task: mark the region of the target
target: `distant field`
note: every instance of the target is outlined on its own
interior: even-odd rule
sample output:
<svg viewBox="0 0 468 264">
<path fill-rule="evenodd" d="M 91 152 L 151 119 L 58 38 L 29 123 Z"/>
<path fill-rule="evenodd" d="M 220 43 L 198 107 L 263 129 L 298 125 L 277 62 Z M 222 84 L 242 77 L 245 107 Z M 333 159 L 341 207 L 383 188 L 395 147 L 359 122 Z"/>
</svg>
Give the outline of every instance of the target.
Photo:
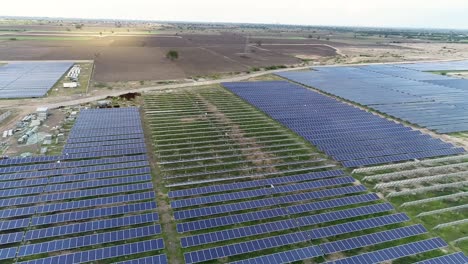
<svg viewBox="0 0 468 264">
<path fill-rule="evenodd" d="M 74 40 L 72 41 L 78 40 L 82 40 L 80 41 L 86 40 L 90 40 L 93 38 L 87 37 L 81 37 L 79 36 L 75 37 L 69 36 L 71 37 L 66 36 L 60 37 L 62 36 L 0 36 L 0 40 L 21 41 L 29 40 L 44 41 L 59 41 Z"/>
<path fill-rule="evenodd" d="M 255 67 L 265 67 L 275 65 L 288 65 L 301 63 L 300 59 L 296 59 L 294 55 L 335 56 L 334 50 L 321 45 L 292 47 L 288 46 L 263 47 L 257 48 L 248 46 L 246 55 L 246 40 L 244 36 L 237 34 L 182 34 L 178 36 L 172 35 L 150 35 L 155 32 L 142 33 L 141 36 L 108 36 L 101 38 L 93 38 L 86 36 L 49 36 L 45 35 L 35 36 L 22 36 L 11 34 L 11 36 L 0 36 L 0 41 L 4 40 L 0 49 L 0 57 L 5 60 L 95 60 L 96 68 L 94 79 L 100 82 L 159 80 L 183 79 L 189 77 L 205 76 L 222 73 L 249 71 Z M 280 41 L 321 44 L 317 40 L 295 39 L 282 39 L 263 40 L 264 43 L 282 43 Z M 172 61 L 166 58 L 166 53 L 170 50 L 175 50 L 179 52 L 179 59 Z M 14 37 L 18 41 L 8 41 Z M 256 45 L 252 43 L 248 45 Z"/>
</svg>

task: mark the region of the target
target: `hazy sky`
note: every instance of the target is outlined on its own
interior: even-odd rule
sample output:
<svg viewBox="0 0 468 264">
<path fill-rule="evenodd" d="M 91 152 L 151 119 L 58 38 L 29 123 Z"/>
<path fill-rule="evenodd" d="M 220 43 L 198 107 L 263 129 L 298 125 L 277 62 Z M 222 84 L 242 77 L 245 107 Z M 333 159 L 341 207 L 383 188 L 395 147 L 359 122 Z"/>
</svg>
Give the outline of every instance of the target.
<svg viewBox="0 0 468 264">
<path fill-rule="evenodd" d="M 219 0 L 78 0 L 1 0 L 0 16 L 38 16 L 61 17 L 101 18 L 179 21 L 230 22 L 267 23 L 318 25 L 367 26 L 419 27 L 436 28 L 451 28 L 468 29 L 468 0 L 332 0 L 235 0 L 231 1 Z"/>
</svg>

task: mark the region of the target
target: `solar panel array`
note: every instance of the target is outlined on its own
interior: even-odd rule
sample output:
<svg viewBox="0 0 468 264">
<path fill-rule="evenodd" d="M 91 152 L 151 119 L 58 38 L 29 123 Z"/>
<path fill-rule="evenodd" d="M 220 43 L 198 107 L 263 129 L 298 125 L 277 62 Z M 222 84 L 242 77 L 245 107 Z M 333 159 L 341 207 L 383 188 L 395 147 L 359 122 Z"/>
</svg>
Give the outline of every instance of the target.
<svg viewBox="0 0 468 264">
<path fill-rule="evenodd" d="M 228 89 L 266 113 L 276 120 L 292 130 L 347 167 L 355 167 L 440 156 L 452 155 L 461 153 L 465 150 L 457 147 L 405 126 L 388 120 L 347 104 L 297 85 L 284 81 L 273 81 L 269 82 L 252 82 L 226 83 L 222 84 Z"/>
<path fill-rule="evenodd" d="M 318 89 L 322 91 L 369 107 L 385 114 L 443 133 L 457 132 L 468 130 L 468 80 L 424 72 L 432 70 L 468 70 L 468 61 L 458 61 L 456 62 L 442 62 L 411 64 L 378 65 L 331 67 L 318 67 L 308 71 L 279 73 L 278 75 L 296 82 Z"/>
<path fill-rule="evenodd" d="M 119 109 L 82 110 L 71 131 L 62 156 L 34 158 L 16 158 L 0 165 L 0 229 L 2 233 L 0 237 L 0 260 L 18 263 L 38 264 L 47 263 L 80 263 L 100 261 L 121 261 L 125 259 L 122 263 L 167 263 L 167 256 L 163 254 L 164 244 L 161 234 L 161 230 L 150 169 L 145 146 L 140 144 L 144 141 L 138 108 L 123 108 Z M 107 146 L 119 146 L 123 149 L 137 148 L 138 151 L 129 155 L 120 155 L 104 150 L 83 145 L 74 147 L 77 138 L 81 143 L 94 142 L 96 137 L 110 137 L 116 135 L 120 137 L 98 142 Z M 67 153 L 82 147 L 81 153 L 92 154 L 93 158 L 73 160 Z M 138 142 L 129 142 L 119 138 L 128 135 L 138 138 Z M 62 160 L 63 156 L 69 159 Z"/>
<path fill-rule="evenodd" d="M 337 252 L 344 257 L 373 251 L 377 256 L 381 247 L 389 248 L 384 243 L 403 244 L 409 239 L 420 242 L 422 247 L 443 248 L 446 244 L 435 247 L 428 238 L 427 231 L 422 225 L 408 225 L 409 217 L 405 214 L 395 212 L 392 205 L 383 201 L 377 194 L 368 192 L 366 188 L 343 171 L 334 167 L 325 167 L 305 172 L 286 170 L 269 173 L 262 173 L 222 178 L 218 175 L 200 180 L 198 175 L 184 178 L 170 177 L 179 172 L 165 169 L 170 166 L 184 168 L 188 172 L 194 169 L 209 173 L 212 165 L 227 158 L 226 166 L 233 166 L 236 156 L 219 154 L 214 143 L 205 138 L 211 133 L 228 137 L 234 132 L 228 126 L 235 127 L 234 137 L 243 137 L 244 141 L 251 142 L 259 139 L 246 137 L 252 133 L 236 120 L 248 120 L 252 113 L 244 110 L 236 117 L 237 109 L 246 109 L 245 102 L 239 103 L 231 93 L 218 92 L 219 97 L 213 95 L 217 89 L 210 89 L 209 93 L 203 90 L 195 95 L 184 93 L 168 96 L 158 94 L 145 97 L 145 110 L 152 133 L 159 164 L 166 177 L 169 198 L 184 257 L 185 263 L 212 263 L 219 258 L 224 263 L 289 263 L 308 259 L 319 263 L 335 258 Z M 244 146 L 221 143 L 222 151 L 240 148 L 245 152 Z M 248 159 L 238 163 L 249 167 Z M 276 170 L 274 162 L 267 167 Z M 391 253 L 397 250 L 389 249 Z M 420 253 L 415 251 L 411 255 Z"/>
<path fill-rule="evenodd" d="M 59 79 L 70 69 L 73 64 L 72 62 L 43 62 L 37 61 L 35 62 L 10 62 L 5 65 L 0 66 L 0 98 L 18 98 L 41 97 L 47 94 L 48 90 L 52 88 Z"/>
</svg>

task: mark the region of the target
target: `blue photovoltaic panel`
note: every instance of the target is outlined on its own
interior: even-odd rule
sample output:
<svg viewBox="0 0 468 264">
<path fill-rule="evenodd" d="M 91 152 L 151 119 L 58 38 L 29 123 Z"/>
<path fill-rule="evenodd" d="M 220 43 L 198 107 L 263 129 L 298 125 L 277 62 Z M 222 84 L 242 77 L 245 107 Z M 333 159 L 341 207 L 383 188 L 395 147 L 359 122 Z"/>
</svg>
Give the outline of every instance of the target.
<svg viewBox="0 0 468 264">
<path fill-rule="evenodd" d="M 0 245 L 2 245 L 14 243 L 21 242 L 23 238 L 24 232 L 14 232 L 16 233 L 12 233 L 4 234 L 0 235 Z"/>
<path fill-rule="evenodd" d="M 161 254 L 161 255 L 152 256 L 129 260 L 121 262 L 115 263 L 118 264 L 167 264 L 168 262 L 167 257 L 165 254 Z"/>
<path fill-rule="evenodd" d="M 155 195 L 147 156 L 140 154 L 146 152 L 141 125 L 137 108 L 126 109 L 94 110 L 82 111 L 73 129 L 72 137 L 81 138 L 85 136 L 98 137 L 124 133 L 136 133 L 138 140 L 126 140 L 119 136 L 106 139 L 105 143 L 99 142 L 94 146 L 75 146 L 83 143 L 72 144 L 66 148 L 69 152 L 60 156 L 33 158 L 15 158 L 0 162 L 0 221 L 0 244 L 5 246 L 0 252 L 0 259 L 28 257 L 35 255 L 40 258 L 24 262 L 41 264 L 48 263 L 72 263 L 99 262 L 106 259 L 127 256 L 132 260 L 128 263 L 168 263 L 164 255 L 142 258 L 135 254 L 158 251 L 164 247 L 163 239 L 156 239 L 133 243 L 128 242 L 161 235 L 161 227 L 158 223 L 159 217 L 156 211 Z M 7 248 L 9 244 L 20 246 L 13 248 Z M 3 220 L 11 218 L 22 218 L 13 220 Z M 36 228 L 27 230 L 31 225 Z M 98 245 L 99 249 L 91 249 Z M 23 240 L 28 242 L 20 245 Z"/>
<path fill-rule="evenodd" d="M 170 191 L 168 195 L 172 199 L 181 197 L 198 195 L 229 191 L 243 189 L 265 186 L 275 185 L 287 183 L 296 182 L 326 178 L 344 175 L 344 172 L 340 170 L 331 170 L 329 171 L 317 172 L 297 175 L 280 177 L 272 178 L 271 179 L 257 180 L 244 182 L 207 186 L 181 190 Z"/>
<path fill-rule="evenodd" d="M 5 220 L 0 222 L 0 231 L 10 230 L 15 229 L 24 228 L 28 226 L 29 226 L 30 219 L 28 218 L 23 218 L 25 219 L 9 220 Z"/>
<path fill-rule="evenodd" d="M 319 67 L 309 71 L 279 73 L 278 75 L 296 82 L 309 86 L 345 99 L 353 101 L 389 115 L 442 133 L 456 132 L 468 130 L 468 118 L 466 114 L 468 107 L 468 88 L 466 80 L 430 73 L 422 71 L 444 67 L 451 68 L 463 68 L 468 71 L 468 67 L 466 63 L 457 64 L 436 62 L 420 64 L 367 65 L 359 66 Z"/>
<path fill-rule="evenodd" d="M 17 249 L 16 247 L 12 248 L 6 248 L 0 249 L 0 260 L 10 259 L 15 258 Z"/>
<path fill-rule="evenodd" d="M 36 206 L 36 213 L 49 213 L 53 212 L 70 210 L 75 209 L 91 207 L 96 207 L 113 204 L 120 203 L 139 201 L 151 199 L 155 199 L 155 195 L 154 191 L 149 192 L 137 193 L 129 194 L 125 194 L 121 195 L 90 199 L 59 203 L 40 205 Z"/>
<path fill-rule="evenodd" d="M 17 262 L 23 264 L 32 264 L 55 263 L 70 264 L 79 263 L 94 262 L 100 260 L 136 254 L 158 250 L 164 248 L 164 244 L 162 239 L 154 239 L 150 240 L 132 243 L 114 246 L 107 247 L 68 254 L 55 256 L 27 261 L 21 262 Z"/>
<path fill-rule="evenodd" d="M 378 217 L 342 224 L 309 230 L 310 231 L 303 231 L 282 235 L 275 236 L 233 244 L 211 248 L 190 252 L 184 254 L 185 260 L 187 264 L 203 262 L 215 259 L 248 253 L 261 250 L 283 246 L 326 237 L 353 232 L 402 222 L 409 220 L 409 217 L 404 214 L 395 214 L 386 216 Z"/>
<path fill-rule="evenodd" d="M 136 161 L 142 161 L 147 160 L 147 155 L 135 155 L 133 156 L 128 156 L 109 158 L 92 159 L 88 160 L 70 161 L 63 161 L 59 162 L 47 163 L 28 165 L 12 166 L 0 168 L 0 174 L 29 171 L 48 170 L 53 169 L 66 168 L 81 167 L 95 165 L 99 165 L 119 163 L 125 162 Z M 58 157 L 63 159 L 63 156 Z"/>
<path fill-rule="evenodd" d="M 45 96 L 47 93 L 66 72 L 74 64 L 71 62 L 44 62 L 38 61 L 22 62 L 19 61 L 15 62 L 10 62 L 0 67 L 0 98 L 17 98 L 40 97 Z"/>
<path fill-rule="evenodd" d="M 432 239 L 423 240 L 393 247 L 366 253 L 359 255 L 327 262 L 325 263 L 329 264 L 368 264 L 379 263 L 413 255 L 430 251 L 449 246 L 440 238 L 430 238 Z"/>
<path fill-rule="evenodd" d="M 454 253 L 452 254 L 434 258 L 422 261 L 415 263 L 416 264 L 467 264 L 468 262 L 468 257 L 463 254 L 465 253 L 459 252 L 458 253 Z"/>
<path fill-rule="evenodd" d="M 47 238 L 59 236 L 89 232 L 113 228 L 124 227 L 134 225 L 142 224 L 146 223 L 157 222 L 159 218 L 157 213 L 146 213 L 146 214 L 126 216 L 118 218 L 99 220 L 89 222 L 72 224 L 54 227 L 50 227 L 41 229 L 36 229 L 27 231 L 25 236 L 25 240 L 31 240 Z"/>
<path fill-rule="evenodd" d="M 303 87 L 286 81 L 269 81 L 265 82 L 251 82 L 223 83 L 224 87 L 236 94 L 295 132 L 347 167 L 355 167 L 424 158 L 451 155 L 463 153 L 464 149 L 455 147 L 440 140 L 427 140 L 432 138 L 422 133 L 365 111 Z M 376 148 L 371 151 L 353 150 L 357 147 L 368 146 L 385 146 L 385 148 Z M 356 69 L 352 71 L 359 78 L 368 71 Z M 346 154 L 336 154 L 335 144 L 340 145 Z M 376 127 L 385 127 L 385 129 L 369 129 L 370 126 Z M 288 74 L 302 74 L 300 73 L 284 73 Z M 333 149 L 333 153 L 327 151 Z"/>
<path fill-rule="evenodd" d="M 64 192 L 48 194 L 39 196 L 38 198 L 40 202 L 44 202 L 59 201 L 67 199 L 77 199 L 92 196 L 100 196 L 121 193 L 137 191 L 148 190 L 153 190 L 153 183 L 136 183 L 138 184 L 119 185 L 121 186 L 106 187 L 93 189 Z"/>
<path fill-rule="evenodd" d="M 284 194 L 284 193 L 301 191 L 319 188 L 341 184 L 346 184 L 353 183 L 355 180 L 351 177 L 340 177 L 336 178 L 306 182 L 287 185 L 283 185 L 266 188 L 245 191 L 199 197 L 173 201 L 171 203 L 171 208 L 180 208 L 212 203 L 224 202 L 234 200 L 252 198 L 262 196 L 278 194 Z"/>
<path fill-rule="evenodd" d="M 231 262 L 231 264 L 244 264 L 261 263 L 276 264 L 289 263 L 302 260 L 316 258 L 314 257 L 322 256 L 323 254 L 318 246 L 312 246 L 304 248 L 295 249 L 283 252 L 275 253 L 270 255 L 266 255 L 249 259 L 239 261 Z"/>
<path fill-rule="evenodd" d="M 320 247 L 324 254 L 328 254 L 355 249 L 395 240 L 404 238 L 423 234 L 428 231 L 420 224 L 411 226 L 394 229 L 365 235 L 327 243 L 321 244 Z"/>
<path fill-rule="evenodd" d="M 346 192 L 350 189 L 332 189 L 328 190 L 324 190 L 302 194 L 288 196 L 276 198 L 268 198 L 236 203 L 219 205 L 178 211 L 174 212 L 174 216 L 176 220 L 180 220 L 225 213 L 258 208 L 273 206 L 288 203 L 299 202 L 299 201 L 329 197 L 340 195 L 340 193 Z M 300 210 L 306 210 L 306 208 L 325 206 L 329 206 L 329 204 L 323 204 L 320 202 L 308 204 L 308 206 L 300 205 L 297 207 L 291 207 L 291 209 Z M 375 194 L 369 194 L 366 196 L 361 196 L 368 199 L 373 199 Z"/>
<path fill-rule="evenodd" d="M 177 224 L 177 231 L 181 233 L 219 227 L 260 220 L 262 220 L 289 215 L 289 212 L 281 208 L 272 209 L 233 215 L 188 222 Z M 370 214 L 393 210 L 393 207 L 387 203 L 380 204 L 358 207 L 359 208 L 335 211 L 328 213 L 323 213 L 315 215 L 315 218 L 311 218 L 310 221 L 314 221 L 317 223 L 322 223 L 328 221 L 332 221 Z"/>
<path fill-rule="evenodd" d="M 287 230 L 312 225 L 329 222 L 356 216 L 361 215 L 391 210 L 392 207 L 388 204 L 383 204 L 381 205 L 376 205 L 372 207 L 367 207 L 366 209 L 360 208 L 353 209 L 321 214 L 290 219 L 273 222 L 271 222 L 238 228 L 208 233 L 181 238 L 181 243 L 182 247 L 189 247 L 212 243 L 244 237 L 253 236 L 273 232 Z M 376 209 L 372 211 L 365 211 L 369 210 Z"/>
<path fill-rule="evenodd" d="M 76 211 L 63 213 L 59 214 L 42 216 L 33 217 L 32 220 L 31 225 L 43 225 L 66 222 L 82 220 L 107 216 L 123 214 L 141 211 L 144 211 L 156 209 L 156 202 L 142 202 L 144 203 L 129 204 L 111 207 L 94 209 L 82 211 Z"/>
<path fill-rule="evenodd" d="M 52 241 L 34 244 L 24 245 L 19 248 L 18 256 L 21 257 L 32 255 L 72 249 L 82 247 L 97 245 L 101 244 L 133 239 L 156 235 L 161 233 L 161 225 L 150 225 L 152 226 L 147 226 L 129 229 L 115 231 L 104 233 L 95 234 Z"/>
</svg>

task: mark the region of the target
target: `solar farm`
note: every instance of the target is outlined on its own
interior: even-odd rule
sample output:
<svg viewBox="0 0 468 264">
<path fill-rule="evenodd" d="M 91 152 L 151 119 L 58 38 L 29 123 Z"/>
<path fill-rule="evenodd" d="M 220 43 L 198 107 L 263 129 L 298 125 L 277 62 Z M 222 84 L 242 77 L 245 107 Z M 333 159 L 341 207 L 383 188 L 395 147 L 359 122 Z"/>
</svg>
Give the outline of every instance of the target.
<svg viewBox="0 0 468 264">
<path fill-rule="evenodd" d="M 10 62 L 4 65 L 0 66 L 0 99 L 13 98 L 44 97 L 47 93 L 62 76 L 72 67 L 73 63 L 69 62 L 28 62 L 18 61 L 16 62 Z"/>
<path fill-rule="evenodd" d="M 448 133 L 464 131 L 468 130 L 468 80 L 430 73 L 427 71 L 459 71 L 468 70 L 468 61 L 398 64 L 333 67 L 317 67 L 310 71 L 280 73 L 279 75 L 293 81 L 359 104 L 404 121 L 441 133 Z"/>
<path fill-rule="evenodd" d="M 152 263 L 233 263 L 237 264 L 290 263 L 362 264 L 381 263 L 404 264 L 468 264 L 468 224 L 467 219 L 468 155 L 460 143 L 421 128 L 443 133 L 465 131 L 463 79 L 431 73 L 427 71 L 459 70 L 468 67 L 468 61 L 454 62 L 318 67 L 312 70 L 277 73 L 283 80 L 233 82 L 149 92 L 113 108 L 80 108 L 66 133 L 66 140 L 59 155 L 0 158 L 0 263 L 46 264 L 51 263 L 147 264 Z M 392 112 L 382 109 L 395 109 L 400 112 Z"/>
<path fill-rule="evenodd" d="M 28 158 L 15 158 L 0 161 L 1 193 L 1 240 L 0 259 L 9 263 L 97 263 L 167 263 L 167 256 L 161 252 L 164 248 L 154 190 L 138 109 L 134 108 L 104 110 L 83 110 L 71 131 L 62 155 Z"/>
</svg>

